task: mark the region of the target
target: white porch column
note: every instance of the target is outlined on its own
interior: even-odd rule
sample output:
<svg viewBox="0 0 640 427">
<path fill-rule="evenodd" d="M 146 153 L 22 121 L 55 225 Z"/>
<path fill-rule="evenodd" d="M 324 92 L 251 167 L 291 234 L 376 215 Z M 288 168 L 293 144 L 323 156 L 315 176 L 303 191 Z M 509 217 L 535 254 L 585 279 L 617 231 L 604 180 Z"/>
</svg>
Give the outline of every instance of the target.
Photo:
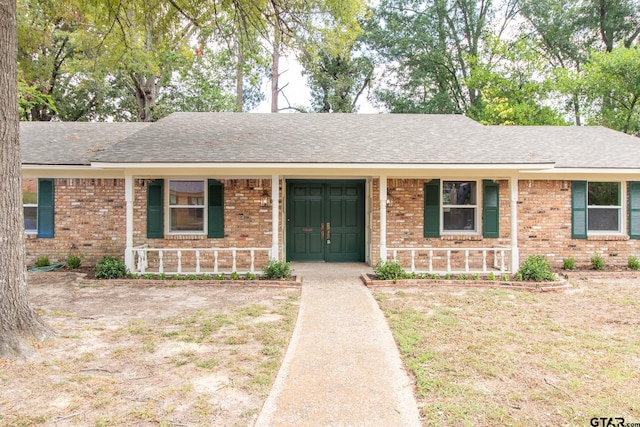
<svg viewBox="0 0 640 427">
<path fill-rule="evenodd" d="M 387 221 L 386 217 L 387 197 L 387 176 L 379 176 L 379 183 L 380 215 L 380 252 L 379 256 L 382 261 L 387 261 L 387 239 L 386 235 L 387 231 L 386 223 Z"/>
<path fill-rule="evenodd" d="M 134 272 L 134 256 L 132 251 L 133 245 L 133 206 L 134 184 L 133 176 L 127 175 L 125 178 L 125 192 L 126 214 L 125 251 L 125 264 L 130 272 Z"/>
<path fill-rule="evenodd" d="M 517 205 L 518 199 L 518 181 L 517 177 L 512 177 L 509 179 L 510 197 L 510 206 L 511 228 L 510 232 L 511 238 L 511 266 L 513 273 L 519 269 L 519 259 L 518 236 L 518 209 Z"/>
<path fill-rule="evenodd" d="M 277 260 L 280 259 L 279 254 L 279 197 L 280 193 L 279 188 L 279 175 L 272 175 L 271 183 L 272 187 L 272 200 L 271 204 L 272 208 L 272 240 L 271 259 Z"/>
</svg>

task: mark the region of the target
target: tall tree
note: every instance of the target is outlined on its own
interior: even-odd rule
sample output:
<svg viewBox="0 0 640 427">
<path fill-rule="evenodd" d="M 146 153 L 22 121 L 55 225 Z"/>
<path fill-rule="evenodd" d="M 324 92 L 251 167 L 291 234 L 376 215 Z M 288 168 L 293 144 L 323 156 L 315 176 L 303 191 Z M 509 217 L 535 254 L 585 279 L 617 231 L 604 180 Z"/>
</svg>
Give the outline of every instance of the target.
<svg viewBox="0 0 640 427">
<path fill-rule="evenodd" d="M 17 4 L 18 52 L 19 74 L 19 92 L 21 104 L 21 118 L 28 120 L 48 121 L 57 113 L 56 104 L 60 97 L 60 84 L 68 64 L 77 54 L 77 37 L 81 32 L 84 18 L 75 0 L 40 1 L 36 0 L 19 0 Z"/>
<path fill-rule="evenodd" d="M 357 103 L 360 97 L 369 86 L 373 76 L 373 64 L 370 58 L 360 55 L 356 56 L 352 49 L 347 48 L 340 52 L 334 53 L 324 47 L 318 52 L 307 51 L 301 57 L 301 61 L 305 69 L 304 74 L 308 75 L 308 83 L 311 89 L 313 111 L 328 113 L 329 112 L 352 113 L 357 112 Z"/>
<path fill-rule="evenodd" d="M 491 55 L 484 50 L 487 36 L 492 33 L 499 39 L 516 12 L 514 3 L 508 0 L 497 7 L 491 0 L 471 1 L 437 0 L 433 1 L 409 0 L 382 0 L 375 10 L 376 19 L 371 30 L 371 46 L 376 50 L 385 69 L 375 91 L 378 103 L 392 112 L 457 113 L 465 112 L 477 105 L 481 100 L 480 91 L 466 86 L 466 81 L 472 78 L 479 63 L 491 64 Z"/>
<path fill-rule="evenodd" d="M 619 47 L 610 52 L 602 52 L 594 54 L 589 64 L 585 65 L 585 71 L 581 82 L 592 102 L 591 107 L 593 111 L 591 120 L 592 124 L 598 124 L 627 133 L 640 136 L 640 48 L 636 47 L 627 48 Z"/>
<path fill-rule="evenodd" d="M 36 313 L 29 303 L 26 278 L 23 218 L 21 190 L 21 154 L 20 149 L 17 86 L 17 49 L 16 0 L 0 0 L 0 72 L 0 260 L 0 337 L 0 357 L 31 356 L 35 354 L 27 342 L 28 338 L 42 339 L 53 333 Z"/>
</svg>

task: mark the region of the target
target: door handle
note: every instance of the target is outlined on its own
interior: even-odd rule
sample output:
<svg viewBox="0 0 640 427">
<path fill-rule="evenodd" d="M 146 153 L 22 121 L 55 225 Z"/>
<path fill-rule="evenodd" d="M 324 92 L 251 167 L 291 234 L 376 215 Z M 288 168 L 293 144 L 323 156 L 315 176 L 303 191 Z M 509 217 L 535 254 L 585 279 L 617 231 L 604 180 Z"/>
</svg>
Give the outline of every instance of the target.
<svg viewBox="0 0 640 427">
<path fill-rule="evenodd" d="M 321 239 L 324 240 L 324 223 L 321 223 Z"/>
<path fill-rule="evenodd" d="M 330 224 L 328 221 L 326 225 L 327 235 L 327 239 L 330 240 L 331 238 Z"/>
</svg>

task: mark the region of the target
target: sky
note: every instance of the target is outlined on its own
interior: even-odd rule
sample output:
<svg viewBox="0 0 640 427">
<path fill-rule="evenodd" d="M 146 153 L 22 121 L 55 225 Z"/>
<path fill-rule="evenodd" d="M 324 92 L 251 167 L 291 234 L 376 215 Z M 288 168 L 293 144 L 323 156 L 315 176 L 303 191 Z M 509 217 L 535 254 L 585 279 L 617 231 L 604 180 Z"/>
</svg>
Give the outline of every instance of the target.
<svg viewBox="0 0 640 427">
<path fill-rule="evenodd" d="M 311 106 L 311 97 L 306 77 L 302 75 L 303 68 L 295 58 L 285 56 L 281 57 L 279 66 L 281 75 L 279 81 L 279 85 L 281 88 L 287 85 L 284 90 L 285 94 L 292 106 L 301 106 L 309 110 Z M 271 79 L 263 81 L 262 90 L 266 95 L 266 99 L 252 112 L 265 113 L 269 113 L 271 108 Z M 363 114 L 379 113 L 380 111 L 366 100 L 366 91 L 361 96 L 358 103 L 359 108 L 358 113 Z M 289 105 L 283 95 L 281 94 L 278 101 L 279 108 L 284 108 Z M 283 112 L 297 112 L 294 110 L 284 110 Z"/>
</svg>

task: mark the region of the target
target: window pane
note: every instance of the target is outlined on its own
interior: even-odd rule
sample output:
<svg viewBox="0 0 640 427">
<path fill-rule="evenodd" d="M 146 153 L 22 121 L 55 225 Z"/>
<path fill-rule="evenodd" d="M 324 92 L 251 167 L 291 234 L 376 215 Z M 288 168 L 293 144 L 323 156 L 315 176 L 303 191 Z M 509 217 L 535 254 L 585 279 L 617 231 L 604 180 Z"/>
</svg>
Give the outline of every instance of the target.
<svg viewBox="0 0 640 427">
<path fill-rule="evenodd" d="M 191 205 L 200 206 L 204 206 L 204 181 L 170 181 L 170 195 L 169 199 L 171 205 L 187 206 Z"/>
<path fill-rule="evenodd" d="M 24 207 L 24 223 L 25 231 L 37 231 L 37 207 L 33 206 Z"/>
<path fill-rule="evenodd" d="M 620 193 L 619 188 L 620 183 L 616 182 L 588 182 L 588 206 L 620 206 L 620 201 L 619 197 Z"/>
<path fill-rule="evenodd" d="M 23 204 L 32 204 L 37 205 L 37 193 L 38 183 L 37 179 L 23 179 L 22 187 L 23 199 Z"/>
<path fill-rule="evenodd" d="M 444 208 L 443 221 L 443 229 L 446 231 L 462 230 L 463 231 L 476 231 L 475 220 L 475 208 Z"/>
<path fill-rule="evenodd" d="M 442 189 L 443 193 L 443 205 L 476 205 L 477 201 L 476 194 L 477 194 L 475 181 L 468 182 L 466 181 L 444 181 Z"/>
<path fill-rule="evenodd" d="M 170 208 L 171 224 L 171 231 L 204 231 L 204 208 Z"/>
<path fill-rule="evenodd" d="M 610 231 L 619 232 L 619 208 L 588 208 L 588 231 Z"/>
</svg>

